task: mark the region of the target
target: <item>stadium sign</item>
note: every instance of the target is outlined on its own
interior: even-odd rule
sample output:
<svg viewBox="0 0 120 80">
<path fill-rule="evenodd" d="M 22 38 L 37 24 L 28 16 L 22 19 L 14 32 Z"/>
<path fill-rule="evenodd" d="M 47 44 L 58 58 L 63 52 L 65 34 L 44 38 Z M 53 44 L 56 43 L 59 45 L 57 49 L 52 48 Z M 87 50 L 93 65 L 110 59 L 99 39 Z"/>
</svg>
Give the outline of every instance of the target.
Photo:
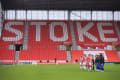
<svg viewBox="0 0 120 80">
<path fill-rule="evenodd" d="M 83 42 L 97 43 L 104 42 L 102 43 L 107 42 L 115 42 L 119 40 L 118 37 L 118 33 L 117 35 L 115 27 L 113 23 L 114 22 L 89 22 L 83 21 L 85 22 L 76 21 L 72 24 L 74 25 L 73 28 L 74 26 L 75 36 L 76 38 L 78 43 L 81 42 L 85 43 Z M 71 36 L 70 34 L 72 33 L 70 27 L 69 22 L 67 21 L 49 21 L 51 22 L 45 21 L 29 21 L 29 30 L 32 30 L 28 32 L 30 32 L 33 33 L 33 27 L 35 30 L 35 35 L 34 33 L 35 38 L 34 40 L 37 42 L 40 42 L 42 38 L 41 34 L 43 33 L 43 28 L 47 28 L 47 30 L 49 33 L 46 35 L 42 34 L 47 37 L 47 35 L 49 35 L 49 39 L 55 42 L 63 42 L 68 40 L 72 37 Z M 24 37 L 25 22 L 21 21 L 7 21 L 4 25 L 4 29 L 2 30 L 6 33 L 4 35 L 3 33 L 2 40 L 5 41 L 16 41 L 16 42 L 23 39 Z M 20 27 L 24 29 L 23 30 L 19 30 L 21 29 L 17 27 L 19 27 L 22 26 Z M 56 31 L 56 27 L 58 27 L 56 32 L 54 31 Z M 63 29 L 60 31 L 58 31 L 59 29 Z M 14 37 L 12 36 L 14 33 Z M 59 36 L 56 36 L 57 35 Z"/>
</svg>

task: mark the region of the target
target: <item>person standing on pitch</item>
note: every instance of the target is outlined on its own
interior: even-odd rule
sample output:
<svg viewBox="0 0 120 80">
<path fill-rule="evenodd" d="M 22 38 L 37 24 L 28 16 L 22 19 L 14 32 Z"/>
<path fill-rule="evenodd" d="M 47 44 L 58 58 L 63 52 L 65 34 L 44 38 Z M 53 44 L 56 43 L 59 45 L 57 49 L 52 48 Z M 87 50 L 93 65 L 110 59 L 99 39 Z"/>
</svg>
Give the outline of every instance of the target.
<svg viewBox="0 0 120 80">
<path fill-rule="evenodd" d="M 83 67 L 83 56 L 81 56 L 80 59 L 80 69 L 84 68 Z"/>
<path fill-rule="evenodd" d="M 84 53 L 83 62 L 83 67 L 85 71 L 87 68 L 87 58 L 85 54 Z"/>
<path fill-rule="evenodd" d="M 100 71 L 103 72 L 104 72 L 104 58 L 102 54 L 100 54 Z"/>
<path fill-rule="evenodd" d="M 98 60 L 99 56 L 100 55 L 95 55 L 95 59 L 96 71 L 98 71 L 99 67 L 98 68 L 99 58 Z"/>
<path fill-rule="evenodd" d="M 95 62 L 94 60 L 94 56 L 92 54 L 92 70 L 94 70 L 94 66 Z"/>
<path fill-rule="evenodd" d="M 87 58 L 87 61 L 88 71 L 92 71 L 92 57 L 90 53 Z"/>
</svg>

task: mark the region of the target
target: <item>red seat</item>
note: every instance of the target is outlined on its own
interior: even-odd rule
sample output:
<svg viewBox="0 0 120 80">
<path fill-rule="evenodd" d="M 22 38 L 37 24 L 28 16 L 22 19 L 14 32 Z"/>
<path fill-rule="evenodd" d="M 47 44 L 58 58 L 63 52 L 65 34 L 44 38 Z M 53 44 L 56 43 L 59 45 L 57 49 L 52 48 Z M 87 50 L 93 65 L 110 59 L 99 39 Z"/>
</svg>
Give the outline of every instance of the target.
<svg viewBox="0 0 120 80">
<path fill-rule="evenodd" d="M 108 59 L 104 61 L 107 62 L 120 62 L 120 59 L 118 55 L 116 50 L 104 50 L 106 51 L 102 50 L 105 52 L 107 58 Z M 73 50 L 71 51 L 72 55 L 72 59 L 73 61 L 78 60 L 80 60 L 80 57 L 84 55 L 84 51 L 96 51 L 94 52 L 99 51 L 101 50 Z"/>
<path fill-rule="evenodd" d="M 20 52 L 20 60 L 54 60 L 56 58 L 58 60 L 66 60 L 67 59 L 66 52 L 67 51 L 62 50 L 58 51 L 60 50 L 56 51 L 58 50 L 26 50 L 28 51 L 23 50 L 21 51 Z"/>
<path fill-rule="evenodd" d="M 110 23 L 113 25 L 109 26 L 102 26 L 102 29 L 105 30 L 111 30 L 115 33 L 108 34 L 106 33 L 104 34 L 105 38 L 118 38 L 118 40 L 119 40 L 115 27 L 113 22 L 112 21 L 108 22 L 110 21 L 100 21 L 102 22 L 96 21 L 92 21 L 94 22 L 88 21 L 74 21 L 74 25 L 75 33 L 77 44 L 78 45 L 82 47 L 94 47 L 92 48 L 98 47 L 102 48 L 107 46 L 110 42 L 104 42 L 101 40 L 98 28 L 98 23 L 102 23 L 100 22 L 105 23 Z M 89 23 L 93 23 L 92 27 L 90 29 L 89 28 L 87 32 L 94 36 L 96 38 L 97 38 L 98 41 L 96 42 L 91 39 L 90 40 L 90 36 L 88 37 L 85 35 L 83 35 L 83 37 L 84 41 L 79 41 L 79 37 L 78 32 L 77 23 L 80 23 L 82 28 L 82 29 L 86 27 L 86 25 L 91 24 Z"/>
<path fill-rule="evenodd" d="M 20 60 L 54 60 L 56 58 L 58 60 L 67 60 L 66 50 L 57 50 L 59 49 L 59 45 L 65 42 L 69 42 L 72 43 L 69 21 L 28 21 L 29 23 L 28 41 L 28 50 L 24 50 L 20 51 Z M 15 33 L 10 32 L 6 30 L 5 29 L 5 24 L 8 22 L 23 22 L 24 24 L 24 25 L 12 25 L 11 27 L 20 31 L 23 33 L 23 38 L 17 42 L 22 44 L 24 39 L 25 24 L 25 21 L 14 21 L 16 20 L 11 21 L 5 20 L 4 25 L 4 27 L 2 32 L 2 36 L 0 42 L 0 60 L 14 60 L 14 57 L 15 51 L 11 50 L 8 50 L 10 44 L 17 43 L 15 42 L 17 41 L 3 41 L 2 37 L 16 37 Z M 100 38 L 99 32 L 97 27 L 97 23 L 100 21 L 93 21 L 93 25 L 94 24 L 87 32 L 91 34 L 97 38 L 98 40 L 98 42 L 94 42 L 90 39 L 84 35 L 84 41 L 79 41 L 77 26 L 76 22 L 81 22 L 82 27 L 83 27 L 92 21 L 74 21 L 75 39 L 76 37 L 77 45 L 83 47 L 81 46 L 88 47 L 97 47 L 96 45 L 101 45 L 103 46 L 98 46 L 104 48 L 107 44 L 108 46 L 108 42 L 103 42 Z M 50 38 L 50 24 L 53 22 L 64 22 L 67 26 L 68 35 L 68 39 L 64 41 L 54 41 L 51 39 Z M 119 58 L 116 51 L 107 51 L 104 50 L 108 58 L 108 60 L 106 61 L 113 62 L 120 62 Z M 41 25 L 40 30 L 40 35 L 37 36 L 40 36 L 40 41 L 36 41 L 36 25 L 32 25 L 31 22 L 46 22 L 46 25 Z M 114 33 L 110 35 L 111 34 L 105 34 L 104 36 L 108 38 L 118 38 L 117 32 L 114 25 L 110 26 L 112 27 L 103 27 L 104 30 L 113 30 L 114 32 Z M 83 50 L 72 50 L 71 52 L 72 56 L 72 60 L 75 61 L 76 59 L 79 60 L 80 58 L 80 56 L 84 55 L 84 54 Z M 63 35 L 63 29 L 60 25 L 56 25 L 54 29 L 54 35 L 57 37 L 62 37 Z M 119 27 L 120 29 L 120 22 L 118 22 Z M 112 21 L 108 22 L 113 24 L 113 22 Z M 97 44 L 95 45 L 93 44 Z"/>
<path fill-rule="evenodd" d="M 14 50 L 9 50 L 3 49 L 1 50 L 0 48 L 0 60 L 14 60 L 15 52 Z"/>
</svg>

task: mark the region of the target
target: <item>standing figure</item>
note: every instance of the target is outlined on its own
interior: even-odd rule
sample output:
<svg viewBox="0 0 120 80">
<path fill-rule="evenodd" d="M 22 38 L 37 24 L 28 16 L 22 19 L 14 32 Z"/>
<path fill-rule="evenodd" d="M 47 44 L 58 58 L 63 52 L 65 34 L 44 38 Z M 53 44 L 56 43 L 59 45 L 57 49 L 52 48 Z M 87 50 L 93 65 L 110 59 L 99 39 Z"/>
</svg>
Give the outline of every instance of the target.
<svg viewBox="0 0 120 80">
<path fill-rule="evenodd" d="M 83 67 L 83 56 L 81 56 L 80 59 L 80 69 L 84 68 Z"/>
<path fill-rule="evenodd" d="M 83 61 L 83 67 L 85 71 L 87 68 L 87 59 L 86 54 L 84 54 Z"/>
<path fill-rule="evenodd" d="M 99 65 L 98 67 L 99 61 L 99 55 L 97 55 L 96 54 L 95 59 L 96 71 L 100 70 L 99 69 Z"/>
<path fill-rule="evenodd" d="M 94 60 L 95 60 L 93 55 L 91 55 L 92 57 L 92 70 L 94 70 L 94 66 L 95 62 Z"/>
<path fill-rule="evenodd" d="M 93 66 L 92 61 L 92 57 L 90 53 L 87 58 L 87 61 L 88 71 L 92 71 L 92 64 Z"/>
<path fill-rule="evenodd" d="M 104 58 L 102 54 L 100 54 L 100 71 L 103 72 L 104 72 Z"/>
</svg>

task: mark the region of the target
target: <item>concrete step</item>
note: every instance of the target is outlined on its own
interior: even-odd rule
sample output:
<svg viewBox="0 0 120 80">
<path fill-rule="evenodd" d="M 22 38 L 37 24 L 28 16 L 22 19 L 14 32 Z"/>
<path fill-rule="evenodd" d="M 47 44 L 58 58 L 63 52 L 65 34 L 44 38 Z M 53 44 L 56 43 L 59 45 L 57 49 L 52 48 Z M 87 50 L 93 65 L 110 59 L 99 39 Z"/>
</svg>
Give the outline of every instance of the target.
<svg viewBox="0 0 120 80">
<path fill-rule="evenodd" d="M 20 51 L 16 51 L 15 54 L 15 60 L 16 60 L 20 61 L 19 60 Z"/>
<path fill-rule="evenodd" d="M 120 51 L 117 52 L 119 57 L 120 59 Z"/>
<path fill-rule="evenodd" d="M 28 49 L 28 36 L 29 24 L 30 23 L 26 22 L 25 27 L 24 40 L 23 45 L 23 49 L 26 50 Z"/>
<path fill-rule="evenodd" d="M 68 61 L 72 61 L 72 59 L 71 52 L 69 51 L 67 51 L 67 59 Z"/>
</svg>

